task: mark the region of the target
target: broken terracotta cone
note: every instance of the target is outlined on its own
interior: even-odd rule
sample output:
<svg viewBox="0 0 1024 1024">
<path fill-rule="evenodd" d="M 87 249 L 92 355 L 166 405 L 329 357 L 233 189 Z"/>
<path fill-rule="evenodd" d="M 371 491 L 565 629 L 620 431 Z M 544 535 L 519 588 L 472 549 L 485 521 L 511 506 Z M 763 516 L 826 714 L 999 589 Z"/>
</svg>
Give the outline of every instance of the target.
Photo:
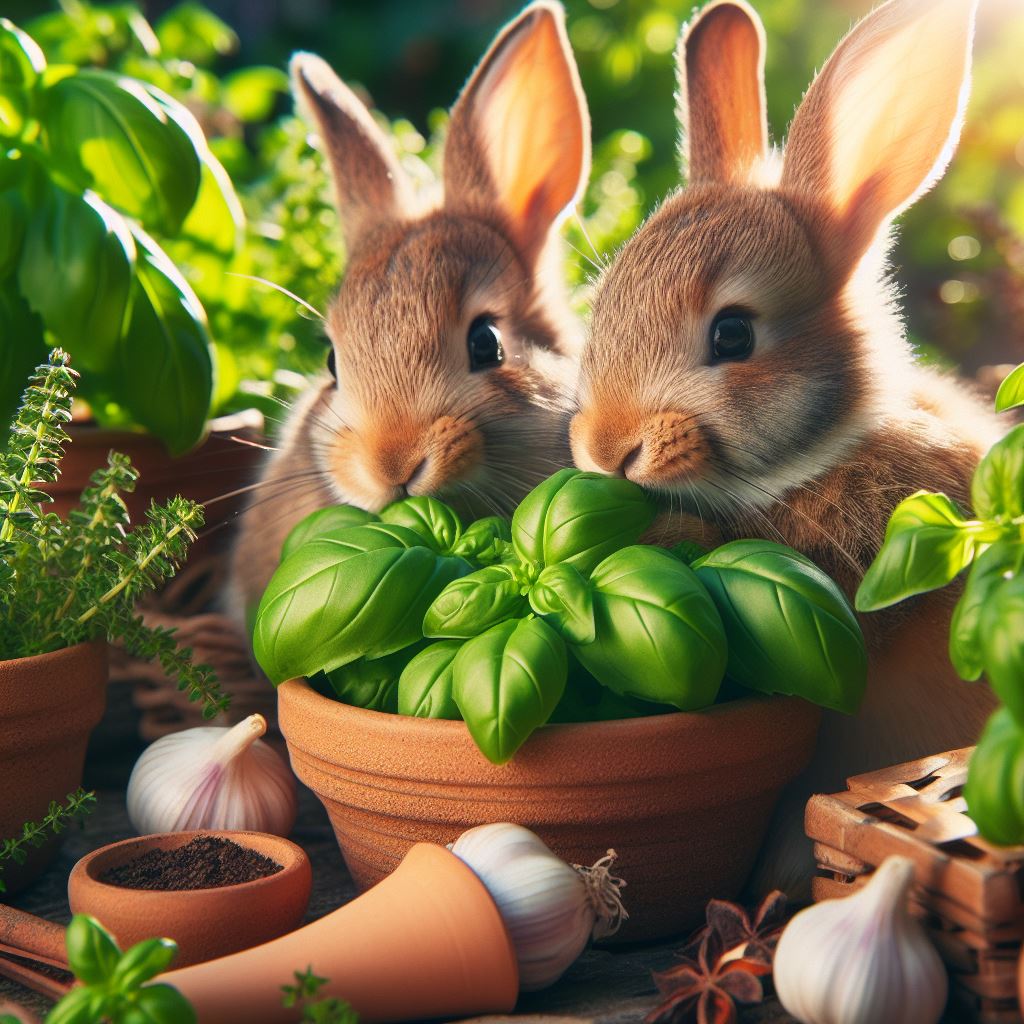
<svg viewBox="0 0 1024 1024">
<path fill-rule="evenodd" d="M 308 968 L 328 981 L 317 997 L 337 997 L 351 1004 L 364 1024 L 508 1012 L 515 1006 L 519 982 L 516 954 L 497 908 L 482 882 L 462 861 L 443 847 L 417 843 L 394 872 L 373 889 L 321 919 L 266 944 L 236 954 L 164 974 L 157 980 L 176 986 L 195 1008 L 200 1024 L 220 1024 L 233 1019 L 252 1024 L 276 1024 L 296 1020 L 296 1011 L 281 1006 L 281 986 L 295 983 L 294 973 Z"/>
</svg>

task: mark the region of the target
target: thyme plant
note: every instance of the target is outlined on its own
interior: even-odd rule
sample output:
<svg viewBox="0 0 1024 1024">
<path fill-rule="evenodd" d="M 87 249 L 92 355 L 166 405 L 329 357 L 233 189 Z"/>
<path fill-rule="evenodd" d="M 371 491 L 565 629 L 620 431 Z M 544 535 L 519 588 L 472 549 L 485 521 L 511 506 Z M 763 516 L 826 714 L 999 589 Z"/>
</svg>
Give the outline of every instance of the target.
<svg viewBox="0 0 1024 1024">
<path fill-rule="evenodd" d="M 45 509 L 51 500 L 44 487 L 58 479 L 77 376 L 62 349 L 54 349 L 32 377 L 11 425 L 7 447 L 0 457 L 0 659 L 16 659 L 49 652 L 94 639 L 117 641 L 134 657 L 156 659 L 192 700 L 202 702 L 204 716 L 211 718 L 228 706 L 211 669 L 191 664 L 189 650 L 178 647 L 171 629 L 148 627 L 133 608 L 138 598 L 174 574 L 203 520 L 202 507 L 179 496 L 149 509 L 146 522 L 132 528 L 122 495 L 133 490 L 138 475 L 125 456 L 111 452 L 106 466 L 95 472 L 79 503 L 66 520 Z"/>
</svg>

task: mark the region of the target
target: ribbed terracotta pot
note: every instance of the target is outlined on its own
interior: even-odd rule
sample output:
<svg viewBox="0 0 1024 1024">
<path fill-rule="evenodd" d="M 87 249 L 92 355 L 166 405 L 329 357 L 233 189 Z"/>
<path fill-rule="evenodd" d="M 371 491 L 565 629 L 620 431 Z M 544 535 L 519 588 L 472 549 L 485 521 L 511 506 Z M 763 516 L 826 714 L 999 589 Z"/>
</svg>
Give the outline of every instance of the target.
<svg viewBox="0 0 1024 1024">
<path fill-rule="evenodd" d="M 89 735 L 104 713 L 107 678 L 107 644 L 100 640 L 42 655 L 0 662 L 0 837 L 5 838 L 20 834 L 23 822 L 43 819 L 51 801 L 64 802 L 66 795 L 81 786 L 84 758 Z M 9 895 L 36 879 L 56 853 L 60 842 L 54 839 L 38 849 L 30 849 L 25 865 L 5 864 L 3 876 Z"/>
<path fill-rule="evenodd" d="M 535 830 L 566 861 L 590 864 L 614 848 L 620 856 L 615 869 L 628 883 L 623 897 L 631 918 L 616 940 L 651 940 L 680 932 L 700 922 L 708 898 L 735 898 L 749 874 L 779 792 L 809 761 L 819 719 L 818 708 L 795 698 L 746 699 L 720 704 L 703 711 L 617 721 L 546 726 L 536 732 L 506 766 L 494 766 L 481 755 L 463 723 L 392 715 L 347 706 L 316 693 L 304 680 L 291 680 L 278 688 L 278 712 L 294 771 L 318 796 L 327 810 L 349 870 L 360 887 L 370 887 L 394 869 L 412 844 L 423 841 L 448 844 L 470 826 L 508 820 Z"/>
<path fill-rule="evenodd" d="M 111 932 L 123 950 L 153 935 L 174 939 L 180 948 L 173 964 L 178 968 L 224 956 L 268 942 L 297 928 L 303 920 L 311 892 L 312 874 L 309 860 L 302 848 L 282 837 L 251 831 L 190 831 L 143 836 L 107 845 L 83 857 L 74 867 L 68 880 L 68 896 L 71 912 L 92 914 Z M 101 880 L 104 874 L 155 849 L 167 850 L 180 848 L 201 835 L 230 840 L 274 860 L 283 870 L 254 880 L 220 887 L 189 890 L 141 890 L 112 885 Z"/>
</svg>

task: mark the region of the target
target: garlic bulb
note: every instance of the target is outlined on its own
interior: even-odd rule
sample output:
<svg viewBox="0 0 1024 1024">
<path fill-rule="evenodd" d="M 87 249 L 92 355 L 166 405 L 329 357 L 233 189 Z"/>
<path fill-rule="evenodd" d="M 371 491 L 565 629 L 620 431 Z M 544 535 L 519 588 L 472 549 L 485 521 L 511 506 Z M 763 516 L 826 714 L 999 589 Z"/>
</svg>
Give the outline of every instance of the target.
<svg viewBox="0 0 1024 1024">
<path fill-rule="evenodd" d="M 850 896 L 813 905 L 798 913 L 784 930 L 774 957 L 774 985 L 783 1007 L 803 1024 L 896 1024 L 936 1024 L 946 1004 L 948 981 L 941 959 L 921 925 L 906 910 L 906 895 L 913 877 L 913 863 L 906 857 L 891 856 L 885 860 L 862 889 Z"/>
<path fill-rule="evenodd" d="M 613 934 L 627 917 L 618 891 L 625 883 L 609 873 L 616 854 L 612 850 L 592 867 L 570 866 L 555 855 L 534 832 L 515 824 L 501 823 L 473 827 L 458 838 L 449 848 L 474 871 L 491 894 L 506 925 L 518 958 L 522 991 L 539 990 L 553 984 L 578 957 L 589 941 Z"/>
<path fill-rule="evenodd" d="M 196 829 L 263 831 L 286 837 L 294 823 L 297 809 L 294 776 L 278 754 L 261 739 L 268 725 L 262 715 L 254 714 L 232 727 L 196 727 L 162 737 L 145 749 L 133 768 L 127 791 L 127 808 L 130 821 L 140 834 L 186 831 Z"/>
</svg>

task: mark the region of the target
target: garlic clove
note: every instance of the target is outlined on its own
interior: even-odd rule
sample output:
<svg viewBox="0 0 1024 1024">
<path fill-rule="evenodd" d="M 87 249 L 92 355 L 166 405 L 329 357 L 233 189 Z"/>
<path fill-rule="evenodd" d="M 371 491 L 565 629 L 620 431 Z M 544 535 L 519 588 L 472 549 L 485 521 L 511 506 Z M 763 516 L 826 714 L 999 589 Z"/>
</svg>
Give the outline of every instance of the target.
<svg viewBox="0 0 1024 1024">
<path fill-rule="evenodd" d="M 127 799 L 129 819 L 140 834 L 208 829 L 237 831 L 252 830 L 287 836 L 294 824 L 297 808 L 294 776 L 278 754 L 261 739 L 267 727 L 264 717 L 256 713 L 232 727 L 198 727 L 165 736 L 151 744 L 140 756 L 129 780 Z"/>
<path fill-rule="evenodd" d="M 922 925 L 909 914 L 905 903 L 913 877 L 913 863 L 907 858 L 893 856 L 882 863 L 863 888 L 848 897 L 820 902 L 796 914 L 784 931 L 775 953 L 773 974 L 776 991 L 784 1008 L 802 1024 L 878 1024 L 889 1021 L 904 1024 L 937 1024 L 947 1000 L 948 980 L 941 960 Z"/>
<path fill-rule="evenodd" d="M 560 859 L 529 829 L 510 823 L 496 823 L 469 829 L 451 847 L 452 851 L 471 867 L 490 892 L 507 927 L 519 961 L 521 990 L 530 991 L 545 988 L 558 980 L 591 940 L 612 934 L 627 916 L 618 893 L 624 883 L 609 873 L 613 852 L 592 868 L 572 867 Z"/>
</svg>

